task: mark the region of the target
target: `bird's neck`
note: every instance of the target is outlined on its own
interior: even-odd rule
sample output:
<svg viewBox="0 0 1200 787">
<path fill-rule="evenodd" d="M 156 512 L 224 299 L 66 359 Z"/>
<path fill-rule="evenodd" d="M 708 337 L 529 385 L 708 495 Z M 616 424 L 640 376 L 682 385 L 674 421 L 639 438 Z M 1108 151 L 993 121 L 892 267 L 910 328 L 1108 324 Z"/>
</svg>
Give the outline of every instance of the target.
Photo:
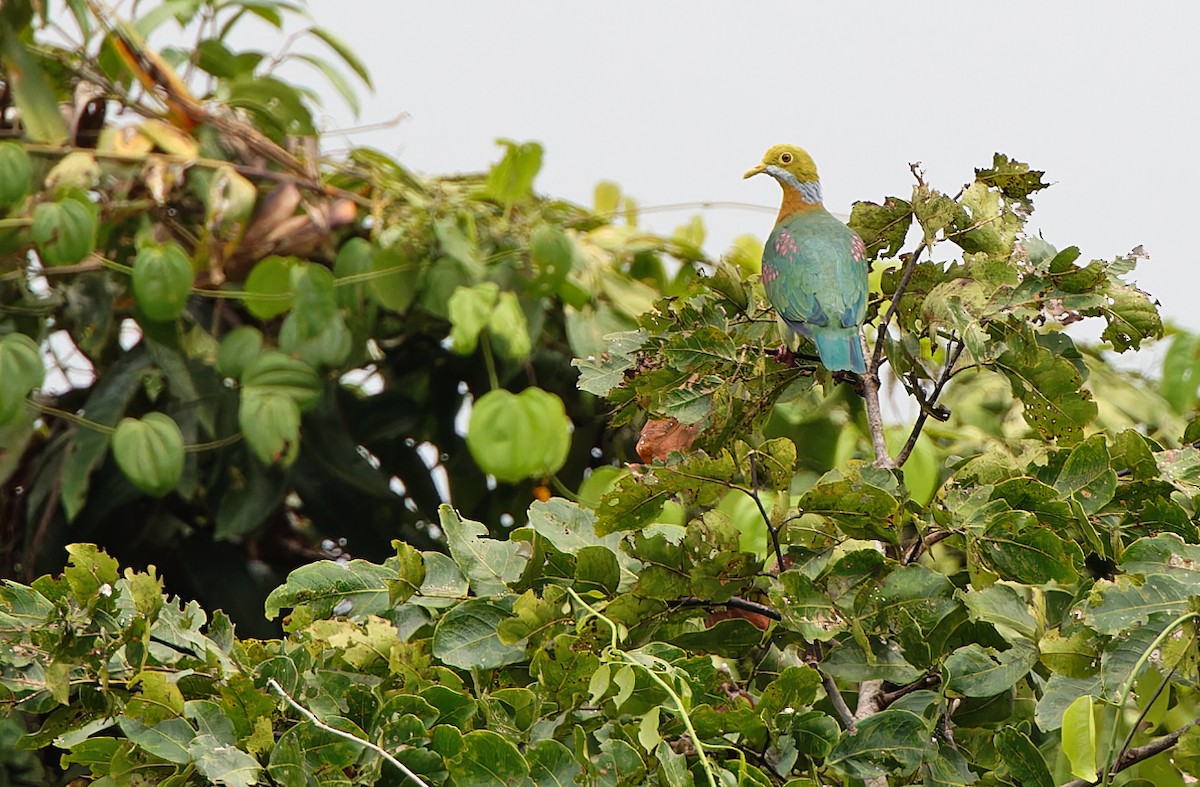
<svg viewBox="0 0 1200 787">
<path fill-rule="evenodd" d="M 789 182 L 781 181 L 783 196 L 778 218 L 780 220 L 795 214 L 815 210 L 822 207 L 822 193 L 819 181 L 800 182 L 793 179 Z"/>
</svg>

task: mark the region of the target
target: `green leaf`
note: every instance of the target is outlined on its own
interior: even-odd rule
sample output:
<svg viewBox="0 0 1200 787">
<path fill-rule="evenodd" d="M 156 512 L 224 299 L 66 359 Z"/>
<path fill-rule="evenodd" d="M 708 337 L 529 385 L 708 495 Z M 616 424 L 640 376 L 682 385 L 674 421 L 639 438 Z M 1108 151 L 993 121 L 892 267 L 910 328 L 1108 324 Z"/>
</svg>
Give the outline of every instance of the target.
<svg viewBox="0 0 1200 787">
<path fill-rule="evenodd" d="M 891 520 L 898 510 L 898 501 L 889 492 L 858 479 L 843 479 L 817 484 L 798 501 L 797 507 L 800 512 L 810 514 L 819 514 L 829 518 L 845 533 L 853 538 L 880 539 L 897 544 L 899 535 Z"/>
<path fill-rule="evenodd" d="M 1008 256 L 1011 252 L 1021 223 L 1017 216 L 1004 204 L 999 193 L 990 189 L 985 182 L 976 179 L 963 193 L 958 202 L 964 209 L 953 223 L 953 232 L 946 235 L 967 252 L 982 252 L 993 255 Z"/>
<path fill-rule="evenodd" d="M 564 230 L 556 224 L 539 224 L 530 236 L 530 259 L 534 277 L 529 285 L 534 295 L 547 296 L 557 293 L 571 270 L 574 258 L 574 244 Z"/>
<path fill-rule="evenodd" d="M 247 74 L 228 81 L 226 101 L 229 106 L 246 110 L 254 120 L 256 126 L 273 137 L 281 137 L 286 135 L 303 136 L 314 136 L 316 132 L 311 112 L 305 104 L 298 89 L 294 86 L 277 78 L 260 74 Z"/>
<path fill-rule="evenodd" d="M 1200 388 L 1200 335 L 1179 330 L 1173 337 L 1163 360 L 1161 375 L 1160 392 L 1176 413 L 1185 414 L 1194 408 L 1197 402 L 1197 393 Z"/>
<path fill-rule="evenodd" d="M 848 225 L 864 242 L 868 259 L 874 259 L 880 256 L 893 258 L 902 247 L 913 217 L 912 203 L 895 197 L 887 197 L 882 205 L 864 201 L 854 202 Z"/>
<path fill-rule="evenodd" d="M 1164 534 L 1153 537 L 1139 539 L 1126 548 L 1120 559 L 1120 566 L 1125 573 L 1147 577 L 1157 576 L 1166 577 L 1181 584 L 1192 595 L 1200 595 L 1200 546 L 1186 543 L 1178 536 L 1173 534 Z"/>
<path fill-rule="evenodd" d="M 527 321 L 522 306 L 515 293 L 506 291 L 501 293 L 488 321 L 488 328 L 491 338 L 503 357 L 513 361 L 521 361 L 527 358 L 533 349 Z"/>
<path fill-rule="evenodd" d="M 995 734 L 995 745 L 1010 773 L 1023 787 L 1054 787 L 1055 783 L 1043 756 L 1024 733 L 1013 727 L 1005 727 Z"/>
<path fill-rule="evenodd" d="M 24 413 L 26 396 L 34 389 L 41 385 L 44 378 L 45 368 L 40 349 L 36 343 L 26 335 L 19 333 L 11 333 L 0 338 L 0 425 L 12 422 L 20 415 Z"/>
<path fill-rule="evenodd" d="M 1191 727 L 1182 734 L 1172 751 L 1171 759 L 1183 772 L 1193 777 L 1200 775 L 1200 727 Z"/>
<path fill-rule="evenodd" d="M 263 334 L 254 326 L 241 326 L 231 331 L 221 340 L 216 361 L 216 371 L 224 377 L 239 378 L 243 377 L 246 369 L 262 352 L 263 344 Z"/>
<path fill-rule="evenodd" d="M 569 787 L 576 784 L 576 778 L 582 770 L 569 749 L 557 740 L 543 739 L 530 744 L 524 750 L 526 761 L 529 767 L 529 775 L 537 787 Z"/>
<path fill-rule="evenodd" d="M 197 770 L 207 778 L 210 783 L 225 785 L 229 787 L 249 787 L 260 782 L 262 769 L 257 760 L 249 754 L 234 746 L 219 742 L 212 735 L 200 734 L 191 741 L 188 751 L 194 762 Z"/>
<path fill-rule="evenodd" d="M 945 195 L 923 184 L 919 184 L 914 187 L 912 204 L 914 214 L 921 227 L 927 245 L 932 245 L 938 233 L 944 230 L 954 219 L 957 213 L 958 207 L 954 201 Z"/>
<path fill-rule="evenodd" d="M 1019 595 L 1019 591 L 1010 585 L 998 583 L 985 588 L 960 591 L 960 596 L 969 611 L 972 620 L 988 623 L 996 626 L 1004 638 L 1012 641 L 1013 635 L 1031 639 L 1036 637 L 1038 625 L 1025 600 Z"/>
<path fill-rule="evenodd" d="M 97 234 L 97 219 L 93 207 L 73 198 L 67 198 L 60 201 L 39 203 L 34 210 L 30 233 L 43 263 L 49 266 L 67 265 L 80 262 L 95 249 Z"/>
<path fill-rule="evenodd" d="M 1026 342 L 1022 350 L 1008 349 L 996 359 L 996 366 L 1009 380 L 1014 396 L 1022 401 L 1025 420 L 1045 439 L 1056 439 L 1067 445 L 1075 444 L 1082 439 L 1084 427 L 1096 417 L 1097 407 L 1089 392 L 1081 389 L 1082 379 L 1076 367 L 1068 360 L 1057 355 L 1035 342 Z"/>
<path fill-rule="evenodd" d="M 624 380 L 626 372 L 634 367 L 637 361 L 637 353 L 645 344 L 648 338 L 648 333 L 642 329 L 634 331 L 611 333 L 604 337 L 607 343 L 607 349 L 598 357 L 591 355 L 584 359 L 576 358 L 571 361 L 572 365 L 580 369 L 581 374 L 578 383 L 580 390 L 599 396 L 606 396 Z"/>
<path fill-rule="evenodd" d="M 0 208 L 8 209 L 22 203 L 34 186 L 33 181 L 34 177 L 33 162 L 29 155 L 21 145 L 15 142 L 0 142 Z"/>
<path fill-rule="evenodd" d="M 151 755 L 176 764 L 185 765 L 193 760 L 187 748 L 195 737 L 195 732 L 187 721 L 181 718 L 168 718 L 151 725 L 147 725 L 136 719 L 122 715 L 116 720 L 125 736 Z"/>
<path fill-rule="evenodd" d="M 450 505 L 442 505 L 439 509 L 439 517 L 451 554 L 458 566 L 471 582 L 471 586 L 477 596 L 500 596 L 509 593 L 508 584 L 517 582 L 524 569 L 529 556 L 523 554 L 521 544 L 516 541 L 487 538 L 487 528 L 478 522 L 462 519 Z"/>
<path fill-rule="evenodd" d="M 1088 514 L 1096 513 L 1111 501 L 1116 489 L 1117 477 L 1111 466 L 1111 462 L 1104 435 L 1096 434 L 1076 446 L 1069 455 L 1055 482 L 1055 487 L 1064 497 L 1074 497 Z"/>
<path fill-rule="evenodd" d="M 837 771 L 847 777 L 866 780 L 890 776 L 901 778 L 911 775 L 918 768 L 930 746 L 928 724 L 923 718 L 909 711 L 890 709 L 867 717 L 858 723 L 856 732 L 842 737 L 830 754 L 827 763 Z"/>
<path fill-rule="evenodd" d="M 1135 287 L 1122 284 L 1113 284 L 1107 289 L 1108 306 L 1103 310 L 1108 323 L 1101 335 L 1102 340 L 1110 342 L 1116 352 L 1124 352 L 1129 349 L 1139 349 L 1144 340 L 1162 337 L 1163 325 L 1156 305 L 1145 292 Z"/>
<path fill-rule="evenodd" d="M 841 731 L 833 717 L 816 711 L 795 714 L 790 731 L 794 738 L 797 751 L 802 755 L 816 762 L 821 762 L 829 755 L 840 736 Z"/>
<path fill-rule="evenodd" d="M 541 167 L 543 152 L 542 146 L 536 142 L 518 143 L 511 140 L 499 139 L 496 143 L 505 148 L 505 155 L 488 173 L 485 190 L 486 196 L 507 207 L 532 196 L 533 181 Z"/>
<path fill-rule="evenodd" d="M 1101 634 L 1115 635 L 1132 626 L 1147 624 L 1152 615 L 1163 613 L 1174 615 L 1180 614 L 1187 609 L 1189 593 L 1184 585 L 1172 577 L 1164 575 L 1149 575 L 1142 581 L 1127 575 L 1119 575 L 1114 581 L 1098 580 L 1088 595 L 1088 601 L 1081 609 L 1084 622 Z"/>
<path fill-rule="evenodd" d="M 1022 522 L 1033 518 L 1022 512 L 1013 517 L 1002 519 L 982 536 L 971 540 L 978 545 L 979 554 L 987 564 L 1003 578 L 1029 584 L 1039 584 L 1054 580 L 1066 585 L 1077 580 L 1083 557 L 1080 547 L 1073 541 L 1065 540 L 1049 530 L 1036 525 L 1030 525 L 1022 529 L 1012 526 L 1012 521 Z"/>
<path fill-rule="evenodd" d="M 286 316 L 280 329 L 279 338 L 280 349 L 314 367 L 340 365 L 351 352 L 352 339 L 337 302 L 334 274 L 325 266 L 313 263 L 306 263 L 292 267 L 290 274 L 293 296 L 292 311 Z"/>
<path fill-rule="evenodd" d="M 562 402 L 556 395 L 531 386 L 517 394 L 501 389 L 490 391 L 474 402 L 467 430 L 467 446 L 480 469 L 502 481 L 515 482 L 532 477 L 546 477 L 558 471 L 565 464 L 571 441 L 571 425 Z"/>
<path fill-rule="evenodd" d="M 773 605 L 782 615 L 781 625 L 800 634 L 808 641 L 828 641 L 847 629 L 847 622 L 831 601 L 809 577 L 797 570 L 789 570 L 779 574 L 779 586 L 772 588 L 771 596 Z"/>
<path fill-rule="evenodd" d="M 487 326 L 499 294 L 499 286 L 492 282 L 486 282 L 472 287 L 458 287 L 450 298 L 448 306 L 451 328 L 450 337 L 452 350 L 458 354 L 469 355 L 476 349 L 480 332 Z"/>
<path fill-rule="evenodd" d="M 370 262 L 370 271 L 369 290 L 374 300 L 382 307 L 403 315 L 413 303 L 419 291 L 422 278 L 423 268 L 419 262 L 411 260 L 395 249 L 386 248 L 375 250 Z"/>
<path fill-rule="evenodd" d="M 292 284 L 291 271 L 300 261 L 290 257 L 270 256 L 258 262 L 250 272 L 244 285 L 246 307 L 254 316 L 264 320 L 268 320 L 286 312 L 292 307 Z"/>
<path fill-rule="evenodd" d="M 305 62 L 321 73 L 347 105 L 356 118 L 361 114 L 361 103 L 353 87 L 343 74 L 323 59 L 315 56 L 302 53 L 291 54 L 293 59 Z"/>
<path fill-rule="evenodd" d="M 1032 204 L 1029 198 L 1031 194 L 1046 188 L 1051 185 L 1043 182 L 1044 171 L 1030 170 L 1029 165 L 1009 158 L 998 151 L 994 156 L 991 168 L 976 168 L 975 173 L 977 180 L 997 189 L 1007 198 L 1018 202 L 1029 208 Z"/>
<path fill-rule="evenodd" d="M 37 59 L 26 47 L 17 31 L 13 30 L 5 20 L 0 19 L 0 55 L 12 94 L 13 102 L 20 111 L 23 130 L 31 140 L 56 146 L 65 143 L 69 137 L 69 130 L 60 110 L 57 97 Z"/>
<path fill-rule="evenodd" d="M 1038 650 L 1031 641 L 1015 637 L 1009 650 L 998 653 L 977 644 L 970 644 L 959 648 L 945 660 L 946 690 L 969 697 L 990 697 L 1009 689 L 1025 677 L 1037 662 Z"/>
<path fill-rule="evenodd" d="M 449 666 L 467 670 L 481 670 L 494 669 L 526 660 L 525 640 L 508 645 L 503 644 L 497 633 L 500 624 L 512 616 L 508 610 L 486 599 L 471 599 L 457 605 L 448 611 L 439 621 L 433 635 L 432 644 L 433 655 Z"/>
<path fill-rule="evenodd" d="M 132 483 L 146 493 L 156 497 L 161 497 L 176 487 L 182 475 L 184 466 L 183 437 L 178 425 L 171 417 L 159 412 L 151 412 L 141 419 L 125 418 L 119 423 L 112 437 L 112 448 L 114 457 L 121 470 Z"/>
<path fill-rule="evenodd" d="M 91 421 L 107 426 L 115 426 L 131 400 L 142 388 L 142 374 L 150 363 L 150 356 L 145 352 L 129 352 L 117 361 L 93 386 L 86 400 L 85 409 Z M 87 503 L 91 474 L 108 452 L 110 437 L 108 433 L 90 429 L 80 431 L 75 435 L 71 449 L 64 461 L 62 473 L 62 501 L 67 520 L 72 522 Z"/>
<path fill-rule="evenodd" d="M 269 350 L 256 358 L 248 364 L 242 376 L 243 396 L 250 394 L 266 394 L 282 396 L 292 400 L 300 411 L 307 411 L 316 404 L 322 393 L 321 381 L 312 366 L 277 351 Z"/>
<path fill-rule="evenodd" d="M 1064 713 L 1061 731 L 1063 752 L 1070 762 L 1072 775 L 1089 782 L 1095 782 L 1098 777 L 1097 766 L 1097 734 L 1093 709 L 1093 698 L 1089 695 L 1084 695 L 1075 700 Z"/>
<path fill-rule="evenodd" d="M 133 291 L 140 310 L 150 320 L 161 322 L 175 321 L 183 312 L 190 296 L 195 274 L 191 262 L 186 253 L 178 244 L 172 242 L 161 245 L 150 245 L 142 247 L 137 253 L 132 274 Z"/>
<path fill-rule="evenodd" d="M 327 619 L 339 615 L 352 615 L 359 617 L 384 614 L 390 607 L 388 581 L 397 579 L 394 570 L 362 560 L 353 560 L 346 563 L 324 560 L 305 565 L 291 572 L 284 584 L 274 589 L 265 600 L 265 614 L 268 619 L 275 619 L 283 608 L 291 607 L 294 626 L 303 625 L 312 620 Z"/>
<path fill-rule="evenodd" d="M 360 58 L 339 38 L 331 33 L 327 29 L 320 27 L 311 27 L 308 32 L 326 43 L 363 82 L 369 88 L 373 89 L 372 81 L 367 68 Z"/>
<path fill-rule="evenodd" d="M 284 393 L 256 389 L 243 391 L 238 410 L 238 420 L 243 436 L 254 455 L 262 462 L 269 465 L 278 462 L 288 467 L 295 459 L 299 450 L 300 428 L 300 410 L 295 400 Z"/>
</svg>

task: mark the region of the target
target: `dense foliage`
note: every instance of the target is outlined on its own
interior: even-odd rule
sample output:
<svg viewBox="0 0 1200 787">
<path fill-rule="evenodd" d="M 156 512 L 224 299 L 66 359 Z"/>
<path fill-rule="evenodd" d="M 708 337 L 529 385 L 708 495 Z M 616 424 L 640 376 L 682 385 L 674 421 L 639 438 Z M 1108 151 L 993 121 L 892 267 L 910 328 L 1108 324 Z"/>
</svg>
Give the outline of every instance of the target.
<svg viewBox="0 0 1200 787">
<path fill-rule="evenodd" d="M 1156 387 L 1110 362 L 1164 333 L 1155 302 L 1127 281 L 1139 254 L 1088 262 L 1025 231 L 1043 174 L 999 154 L 954 195 L 916 178 L 911 195 L 857 203 L 850 219 L 873 257 L 867 375 L 830 375 L 807 353 L 779 353 L 779 333 L 758 281 L 755 243 L 744 239 L 720 261 L 706 258 L 698 220 L 665 238 L 639 228 L 636 203 L 603 183 L 590 210 L 536 194 L 541 147 L 504 141 L 499 162 L 484 174 L 422 179 L 380 152 L 356 148 L 335 161 L 318 159 L 312 92 L 278 78 L 285 56 L 231 51 L 229 35 L 249 15 L 279 26 L 298 10 L 284 3 L 170 2 L 125 25 L 89 2 L 67 2 L 51 36 L 43 7 L 11 1 L 0 10 L 4 142 L 0 142 L 0 491 L 8 581 L 0 589 L 0 774 L 15 785 L 84 776 L 104 784 L 904 784 L 1182 783 L 1200 770 L 1196 623 L 1200 422 L 1194 422 L 1200 338 L 1176 334 Z M 318 27 L 310 30 L 342 63 L 301 56 L 354 102 L 343 68 L 369 79 L 350 51 Z M 195 48 L 153 52 L 143 38 L 176 21 L 199 35 Z M 913 403 L 911 423 L 884 426 L 880 395 Z M 1079 346 L 1065 327 L 1096 322 L 1102 345 Z M 79 40 L 62 44 L 68 11 Z"/>
</svg>

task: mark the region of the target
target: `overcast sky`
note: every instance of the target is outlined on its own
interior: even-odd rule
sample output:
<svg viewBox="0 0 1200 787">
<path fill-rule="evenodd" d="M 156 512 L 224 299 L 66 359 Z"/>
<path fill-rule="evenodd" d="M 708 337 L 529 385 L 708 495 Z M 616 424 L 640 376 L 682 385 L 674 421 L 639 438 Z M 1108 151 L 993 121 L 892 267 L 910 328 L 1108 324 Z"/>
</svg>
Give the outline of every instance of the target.
<svg viewBox="0 0 1200 787">
<path fill-rule="evenodd" d="M 312 0 L 312 16 L 347 41 L 372 71 L 377 92 L 364 97 L 362 122 L 382 121 L 404 111 L 410 119 L 388 130 L 354 135 L 354 142 L 379 147 L 426 175 L 484 168 L 498 157 L 495 137 L 542 141 L 547 150 L 538 190 L 588 204 L 597 180 L 613 179 L 644 205 L 726 200 L 775 207 L 779 188 L 767 178 L 741 180 L 769 145 L 785 141 L 806 147 L 818 162 L 829 209 L 847 214 L 852 200 L 910 194 L 909 162 L 922 161 L 930 183 L 952 194 L 999 150 L 1044 170 L 1054 186 L 1036 197 L 1035 226 L 1056 246 L 1080 245 L 1086 257 L 1112 258 L 1142 243 L 1151 256 L 1134 275 L 1137 283 L 1161 300 L 1168 319 L 1200 331 L 1193 212 L 1197 169 L 1200 3 L 1059 2 L 693 2 L 652 0 L 507 2 Z M 711 254 L 720 254 L 738 233 L 767 234 L 772 213 L 720 208 L 704 212 Z M 354 125 L 348 111 L 333 97 L 326 121 L 331 128 Z M 691 211 L 646 217 L 655 228 L 666 232 L 689 217 Z"/>
</svg>

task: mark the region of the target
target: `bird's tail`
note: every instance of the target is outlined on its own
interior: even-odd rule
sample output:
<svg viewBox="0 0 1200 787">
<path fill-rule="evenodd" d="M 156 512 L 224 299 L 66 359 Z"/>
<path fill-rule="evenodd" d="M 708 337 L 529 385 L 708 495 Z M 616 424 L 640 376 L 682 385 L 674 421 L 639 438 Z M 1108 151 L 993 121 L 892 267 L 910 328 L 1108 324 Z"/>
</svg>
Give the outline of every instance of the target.
<svg viewBox="0 0 1200 787">
<path fill-rule="evenodd" d="M 857 328 L 838 329 L 814 331 L 813 338 L 824 366 L 831 371 L 852 371 L 859 374 L 865 373 L 866 367 L 860 335 Z"/>
</svg>

